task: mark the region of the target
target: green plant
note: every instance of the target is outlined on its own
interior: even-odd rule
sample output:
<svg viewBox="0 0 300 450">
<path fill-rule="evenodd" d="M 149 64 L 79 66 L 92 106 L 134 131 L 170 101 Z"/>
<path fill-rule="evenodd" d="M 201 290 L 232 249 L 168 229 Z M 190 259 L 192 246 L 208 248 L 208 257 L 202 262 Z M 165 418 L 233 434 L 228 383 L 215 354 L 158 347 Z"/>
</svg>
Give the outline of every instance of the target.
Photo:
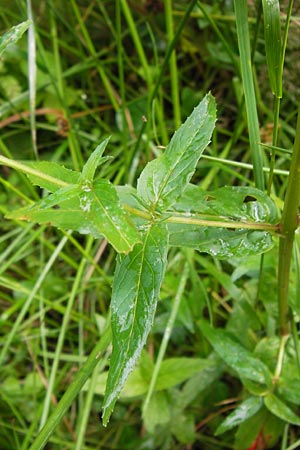
<svg viewBox="0 0 300 450">
<path fill-rule="evenodd" d="M 103 423 L 107 424 L 115 403 L 128 377 L 138 360 L 152 325 L 157 302 L 167 263 L 167 252 L 170 245 L 193 248 L 226 258 L 262 253 L 272 247 L 271 233 L 278 229 L 276 209 L 269 198 L 256 188 L 228 187 L 206 193 L 190 182 L 203 151 L 210 141 L 216 118 L 216 109 L 213 97 L 208 94 L 174 135 L 163 155 L 147 164 L 140 176 L 136 189 L 125 186 L 114 187 L 109 181 L 96 175 L 96 169 L 108 159 L 102 156 L 109 139 L 104 140 L 90 156 L 81 173 L 68 170 L 54 163 L 45 162 L 19 163 L 0 156 L 0 162 L 20 170 L 35 184 L 53 193 L 32 205 L 10 213 L 8 218 L 28 220 L 90 235 L 97 239 L 104 236 L 119 254 L 112 288 L 111 319 L 113 346 L 104 404 Z M 252 374 L 252 380 L 270 385 L 271 375 L 266 381 L 261 371 L 255 376 L 254 368 L 259 360 L 255 360 L 254 364 L 246 363 L 245 371 Z M 11 333 L 0 356 L 2 362 L 12 337 Z M 204 335 L 209 336 L 208 328 L 205 329 Z M 227 354 L 232 354 L 227 346 Z M 86 377 L 90 375 L 90 371 L 86 371 Z"/>
<path fill-rule="evenodd" d="M 243 186 L 233 187 L 230 178 L 238 175 L 230 168 L 225 184 L 219 168 L 234 163 L 238 168 L 250 167 L 239 161 L 224 161 L 217 155 L 218 132 L 232 136 L 222 151 L 225 159 L 246 126 L 241 100 L 239 121 L 234 132 L 219 127 L 205 156 L 203 152 L 210 142 L 215 124 L 216 110 L 213 97 L 208 93 L 173 137 L 165 151 L 154 148 L 155 159 L 144 167 L 135 188 L 136 161 L 140 156 L 140 165 L 149 160 L 151 143 L 150 115 L 157 116 L 157 124 L 151 123 L 164 145 L 168 143 L 162 87 L 166 70 L 170 63 L 171 100 L 176 127 L 186 113 L 180 110 L 179 86 L 183 81 L 177 68 L 175 44 L 196 2 L 190 1 L 174 34 L 171 14 L 178 13 L 176 3 L 166 2 L 167 51 L 160 70 L 154 35 L 150 25 L 136 22 L 126 0 L 116 4 L 116 28 L 111 24 L 104 1 L 99 6 L 116 39 L 119 80 L 100 59 L 89 28 L 76 1 L 70 2 L 87 49 L 121 126 L 119 134 L 105 122 L 99 124 L 111 138 L 104 139 L 80 170 L 86 158 L 73 132 L 68 137 L 73 171 L 53 162 L 19 162 L 12 158 L 1 139 L 1 148 L 8 158 L 0 155 L 0 164 L 17 170 L 22 182 L 19 192 L 13 181 L 1 180 L 3 185 L 29 205 L 16 211 L 14 197 L 7 213 L 5 195 L 1 210 L 11 221 L 4 221 L 4 227 L 20 227 L 21 232 L 7 249 L 5 244 L 12 234 L 3 235 L 0 283 L 5 286 L 4 299 L 10 289 L 16 297 L 2 317 L 5 332 L 0 357 L 4 369 L 2 395 L 4 407 L 13 411 L 17 424 L 5 424 L 4 430 L 13 428 L 17 448 L 41 449 L 51 437 L 51 445 L 63 446 L 67 439 L 58 426 L 62 421 L 73 400 L 77 399 L 79 406 L 76 429 L 69 446 L 78 450 L 82 448 L 94 394 L 104 396 L 103 423 L 107 423 L 114 407 L 115 412 L 103 438 L 121 430 L 124 401 L 135 403 L 142 399 L 143 423 L 153 439 L 149 448 L 167 448 L 173 437 L 182 444 L 194 443 L 198 429 L 208 423 L 208 431 L 202 444 L 240 449 L 273 448 L 282 437 L 281 449 L 295 448 L 299 423 L 299 365 L 297 280 L 290 268 L 297 263 L 299 188 L 299 118 L 282 217 L 277 214 L 285 188 L 285 178 L 279 194 L 273 191 L 277 151 L 279 114 L 283 63 L 291 5 L 290 1 L 284 36 L 281 41 L 279 2 L 264 1 L 258 10 L 257 25 L 262 10 L 264 14 L 266 52 L 271 88 L 275 96 L 273 114 L 255 98 L 258 88 L 251 69 L 250 36 L 247 32 L 248 14 L 246 1 L 235 2 L 238 43 L 241 60 L 241 77 L 245 100 L 256 189 L 239 173 Z M 125 85 L 126 61 L 122 31 L 124 18 L 140 63 L 140 70 L 149 94 L 138 99 L 149 119 L 137 127 L 138 137 L 134 135 L 128 116 L 135 118 L 134 105 L 129 103 Z M 61 68 L 55 17 L 52 8 L 50 18 L 55 63 L 52 71 L 51 58 L 39 40 L 39 68 L 46 67 L 67 117 L 71 120 L 68 101 L 64 97 L 64 73 Z M 218 6 L 209 7 L 197 1 L 199 20 L 210 24 L 219 40 L 214 49 L 216 63 L 220 44 L 238 75 L 240 68 L 229 34 L 217 14 Z M 101 331 L 94 330 L 92 322 L 84 312 L 84 293 L 89 282 L 84 272 L 87 260 L 99 276 L 93 285 L 101 284 L 98 309 L 91 312 Z M 258 125 L 263 110 L 274 121 L 269 178 L 265 177 Z M 37 261 L 27 253 L 36 236 L 40 247 L 39 257 L 42 262 L 45 248 L 52 252 L 39 277 L 19 282 L 25 271 L 17 263 L 20 254 L 35 267 Z M 55 278 L 54 262 L 59 257 L 71 267 L 72 290 L 68 293 L 63 278 Z M 94 238 L 100 239 L 100 252 L 105 252 L 105 269 L 96 265 L 91 252 Z M 24 369 L 22 340 L 26 344 L 39 378 Z M 97 343 L 85 361 L 84 335 L 90 329 Z M 153 64 L 142 41 L 140 30 L 147 33 L 156 52 Z M 75 362 L 81 367 L 69 387 L 58 388 L 62 379 L 68 382 L 68 372 Z M 108 298 L 112 281 L 111 314 L 106 316 L 101 292 L 104 286 Z M 151 357 L 154 333 L 163 335 L 156 359 Z M 53 320 L 58 338 L 51 354 L 52 336 L 46 328 Z M 35 320 L 40 322 L 39 336 L 42 350 L 32 340 Z M 52 395 L 57 389 L 61 399 L 50 416 Z M 206 172 L 196 170 L 202 156 L 200 167 L 210 158 L 214 165 Z M 36 418 L 25 401 L 33 397 L 38 406 Z M 59 228 L 64 236 L 58 241 L 51 239 L 53 231 L 49 225 Z M 99 138 L 84 132 L 85 150 L 89 153 L 87 138 L 94 142 Z M 73 260 L 70 242 L 80 252 L 82 260 Z M 47 380 L 44 401 L 35 393 Z M 30 23 L 25 22 L 13 36 L 15 42 Z M 46 293 L 56 289 L 60 293 L 54 303 Z M 27 428 L 25 414 L 32 425 L 20 443 L 18 439 Z M 102 157 L 107 145 L 116 158 Z M 258 283 L 258 256 L 264 254 Z M 153 325 L 148 351 L 142 350 Z M 19 355 L 23 365 L 12 362 L 14 352 Z M 42 358 L 46 376 L 40 375 L 39 362 Z M 113 347 L 108 371 L 109 346 L 112 339 Z M 17 367 L 21 372 L 19 384 L 14 376 Z M 59 160 L 64 144 L 52 160 Z M 42 224 L 38 229 L 24 220 Z M 115 95 L 114 86 L 119 86 L 120 98 Z M 7 46 L 5 38 L 0 44 L 1 51 Z M 78 324 L 78 343 L 73 331 Z M 43 190 L 32 188 L 28 179 Z M 186 110 L 190 112 L 190 101 L 185 101 Z M 55 323 L 57 313 L 62 315 L 62 320 Z M 145 155 L 137 152 L 145 144 Z M 1 276 L 6 268 L 10 268 L 7 276 Z M 279 240 L 278 269 L 276 249 Z M 168 345 L 173 356 L 166 356 Z M 113 270 L 116 251 L 117 255 L 114 277 Z M 263 191 L 265 183 L 268 187 L 267 196 Z M 193 344 L 185 345 L 192 335 Z M 7 262 L 4 256 L 15 254 Z M 16 267 L 16 277 L 9 277 Z M 278 309 L 274 300 L 278 292 Z M 294 246 L 295 263 L 291 260 Z M 129 448 L 138 447 L 132 441 Z"/>
</svg>

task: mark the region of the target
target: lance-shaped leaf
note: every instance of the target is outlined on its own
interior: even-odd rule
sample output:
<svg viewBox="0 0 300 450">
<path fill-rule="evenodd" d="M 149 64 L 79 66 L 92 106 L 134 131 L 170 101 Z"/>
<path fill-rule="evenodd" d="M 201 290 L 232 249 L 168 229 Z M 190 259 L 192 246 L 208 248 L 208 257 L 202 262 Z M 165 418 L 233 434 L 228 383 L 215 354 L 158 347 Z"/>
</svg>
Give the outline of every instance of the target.
<svg viewBox="0 0 300 450">
<path fill-rule="evenodd" d="M 137 190 L 140 197 L 154 209 L 159 208 L 163 210 L 172 205 L 181 194 L 189 182 L 196 168 L 197 163 L 207 145 L 209 144 L 215 124 L 216 116 L 216 108 L 214 99 L 209 93 L 194 110 L 184 123 L 174 134 L 165 152 L 162 156 L 147 164 L 138 181 Z"/>
<path fill-rule="evenodd" d="M 107 138 L 99 144 L 90 156 L 84 166 L 82 170 L 81 180 L 86 181 L 92 182 L 94 178 L 95 172 L 98 167 L 112 157 L 102 157 L 102 155 L 108 143 L 110 138 Z"/>
<path fill-rule="evenodd" d="M 227 364 L 239 374 L 240 378 L 253 381 L 260 384 L 267 385 L 268 387 L 272 387 L 271 375 L 266 365 L 249 351 L 236 341 L 224 330 L 211 327 L 208 323 L 201 319 L 201 330 L 216 352 L 224 361 Z"/>
<path fill-rule="evenodd" d="M 73 230 L 83 234 L 89 234 L 96 238 L 104 236 L 113 246 L 118 252 L 127 253 L 132 250 L 133 246 L 140 241 L 140 236 L 134 225 L 129 220 L 125 212 L 121 206 L 115 188 L 108 180 L 103 179 L 98 181 L 94 184 L 90 183 L 79 185 L 70 185 L 57 191 L 30 207 L 27 207 L 10 213 L 7 217 L 33 221 L 41 224 L 44 223 L 68 230 Z"/>
<path fill-rule="evenodd" d="M 299 415 L 296 415 L 294 411 L 271 392 L 269 392 L 264 398 L 264 402 L 266 407 L 276 416 L 283 420 L 284 421 L 295 425 L 300 426 L 300 419 Z"/>
<path fill-rule="evenodd" d="M 136 245 L 133 251 L 126 256 L 119 256 L 113 282 L 111 307 L 112 317 L 113 349 L 103 408 L 103 424 L 107 424 L 117 399 L 143 348 L 152 325 L 161 285 L 163 279 L 167 261 L 168 235 L 166 224 L 162 223 L 150 226 L 143 237 L 143 243 Z"/>
</svg>

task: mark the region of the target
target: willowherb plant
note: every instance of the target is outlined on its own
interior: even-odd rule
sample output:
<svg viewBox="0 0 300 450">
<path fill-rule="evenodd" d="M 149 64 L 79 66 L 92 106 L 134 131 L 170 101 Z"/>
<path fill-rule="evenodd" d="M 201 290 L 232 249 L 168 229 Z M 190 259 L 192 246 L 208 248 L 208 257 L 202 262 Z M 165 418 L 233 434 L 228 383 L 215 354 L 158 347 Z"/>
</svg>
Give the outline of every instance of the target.
<svg viewBox="0 0 300 450">
<path fill-rule="evenodd" d="M 176 131 L 162 156 L 148 163 L 139 177 L 136 189 L 128 186 L 115 186 L 95 173 L 97 168 L 108 160 L 102 155 L 110 139 L 104 140 L 94 151 L 84 166 L 81 173 L 69 170 L 55 163 L 46 162 L 16 163 L 1 156 L 1 162 L 21 170 L 27 174 L 32 183 L 52 193 L 32 205 L 10 213 L 7 218 L 27 220 L 106 239 L 118 253 L 112 289 L 111 314 L 112 342 L 113 346 L 103 408 L 103 424 L 107 424 L 115 403 L 129 375 L 137 362 L 152 326 L 160 289 L 165 274 L 169 246 L 189 247 L 224 258 L 265 252 L 272 247 L 271 233 L 277 230 L 276 208 L 268 196 L 255 188 L 241 187 L 225 187 L 209 192 L 205 192 L 190 182 L 202 153 L 210 142 L 216 119 L 215 99 L 208 93 L 181 127 Z M 253 358 L 245 370 L 259 383 L 264 383 L 272 377 L 263 375 L 268 371 L 259 360 Z M 203 324 L 206 334 L 217 352 L 222 351 L 208 325 Z M 227 355 L 234 354 L 227 349 Z"/>
</svg>

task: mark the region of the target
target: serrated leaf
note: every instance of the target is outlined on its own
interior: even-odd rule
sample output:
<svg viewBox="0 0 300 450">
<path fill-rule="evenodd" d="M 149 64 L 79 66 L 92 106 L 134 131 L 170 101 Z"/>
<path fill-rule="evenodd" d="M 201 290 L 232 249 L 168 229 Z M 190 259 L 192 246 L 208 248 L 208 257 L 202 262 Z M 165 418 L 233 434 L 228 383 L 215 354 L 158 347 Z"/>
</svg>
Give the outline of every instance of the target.
<svg viewBox="0 0 300 450">
<path fill-rule="evenodd" d="M 156 306 L 158 300 L 160 288 L 163 279 L 167 261 L 168 233 L 166 225 L 162 223 L 150 226 L 143 237 L 143 243 L 136 245 L 132 252 L 125 256 L 120 256 L 118 260 L 112 290 L 111 310 L 112 316 L 113 349 L 103 408 L 103 424 L 107 424 L 115 403 L 130 373 L 133 369 L 145 343 L 153 322 Z"/>
<path fill-rule="evenodd" d="M 153 209 L 165 209 L 174 203 L 181 194 L 189 182 L 196 168 L 197 163 L 207 145 L 209 144 L 215 124 L 216 116 L 216 108 L 214 99 L 209 93 L 194 110 L 184 123 L 174 134 L 165 152 L 162 156 L 147 164 L 138 181 L 137 190 L 140 197 Z"/>
<path fill-rule="evenodd" d="M 266 55 L 270 84 L 273 94 L 275 94 L 278 99 L 282 97 L 281 65 L 281 32 L 280 9 L 280 5 L 278 0 L 264 0 L 262 1 L 264 16 L 264 25 L 265 45 Z"/>
<path fill-rule="evenodd" d="M 272 393 L 270 391 L 264 398 L 264 402 L 267 409 L 275 415 L 286 422 L 291 423 L 291 424 L 300 426 L 300 417 L 295 414 L 289 406 L 288 406 L 284 403 L 277 397 Z"/>
<path fill-rule="evenodd" d="M 36 170 L 36 174 L 26 173 L 32 183 L 46 189 L 50 192 L 55 192 L 65 185 L 81 183 L 83 186 L 93 182 L 96 169 L 103 163 L 106 162 L 109 157 L 101 157 L 107 145 L 109 138 L 107 138 L 99 144 L 89 157 L 83 168 L 81 173 L 68 169 L 54 162 L 44 161 L 24 162 L 23 164 Z"/>
<path fill-rule="evenodd" d="M 140 236 L 136 229 L 127 218 L 126 214 L 121 206 L 114 187 L 108 180 L 98 180 L 95 184 L 83 185 L 72 185 L 62 188 L 30 207 L 24 208 L 11 213 L 6 217 L 33 221 L 41 224 L 44 223 L 56 226 L 63 229 L 76 231 L 83 234 L 89 234 L 96 238 L 104 236 L 113 246 L 118 252 L 127 253 L 132 250 L 133 246 L 140 241 Z"/>
<path fill-rule="evenodd" d="M 29 27 L 32 21 L 28 20 L 14 26 L 1 37 L 0 38 L 0 57 L 2 54 L 8 46 L 9 45 L 15 43 L 21 38 L 24 33 Z"/>
<path fill-rule="evenodd" d="M 200 327 L 204 335 L 208 340 L 216 352 L 226 363 L 228 365 L 237 372 L 241 379 L 251 380 L 263 385 L 271 386 L 271 375 L 264 363 L 257 358 L 249 351 L 231 337 L 225 330 L 213 328 L 207 323 L 201 319 Z"/>
<path fill-rule="evenodd" d="M 250 397 L 242 402 L 221 424 L 216 430 L 215 435 L 219 435 L 237 426 L 245 421 L 251 417 L 259 411 L 263 405 L 263 401 L 261 397 Z"/>
<path fill-rule="evenodd" d="M 36 170 L 37 174 L 31 174 L 27 173 L 28 177 L 33 184 L 38 186 L 51 192 L 56 192 L 62 187 L 60 182 L 70 184 L 78 184 L 80 177 L 80 173 L 66 168 L 57 163 L 46 161 L 41 161 L 27 162 L 22 163 Z M 38 173 L 40 171 L 40 176 Z"/>
</svg>

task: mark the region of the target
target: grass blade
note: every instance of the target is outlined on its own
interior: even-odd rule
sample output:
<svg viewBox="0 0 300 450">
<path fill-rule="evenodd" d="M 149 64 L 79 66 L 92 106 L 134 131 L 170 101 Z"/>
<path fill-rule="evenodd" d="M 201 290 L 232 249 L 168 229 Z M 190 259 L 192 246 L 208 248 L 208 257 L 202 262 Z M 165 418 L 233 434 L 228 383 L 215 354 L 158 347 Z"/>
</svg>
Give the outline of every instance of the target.
<svg viewBox="0 0 300 450">
<path fill-rule="evenodd" d="M 252 72 L 250 42 L 248 22 L 247 0 L 235 0 L 236 22 L 241 65 L 242 80 L 244 89 L 245 101 L 248 122 L 249 136 L 253 162 L 255 184 L 258 189 L 264 190 L 265 184 L 263 170 L 263 161 L 259 144 L 260 140 L 259 126 L 256 103 L 254 84 Z"/>
</svg>

